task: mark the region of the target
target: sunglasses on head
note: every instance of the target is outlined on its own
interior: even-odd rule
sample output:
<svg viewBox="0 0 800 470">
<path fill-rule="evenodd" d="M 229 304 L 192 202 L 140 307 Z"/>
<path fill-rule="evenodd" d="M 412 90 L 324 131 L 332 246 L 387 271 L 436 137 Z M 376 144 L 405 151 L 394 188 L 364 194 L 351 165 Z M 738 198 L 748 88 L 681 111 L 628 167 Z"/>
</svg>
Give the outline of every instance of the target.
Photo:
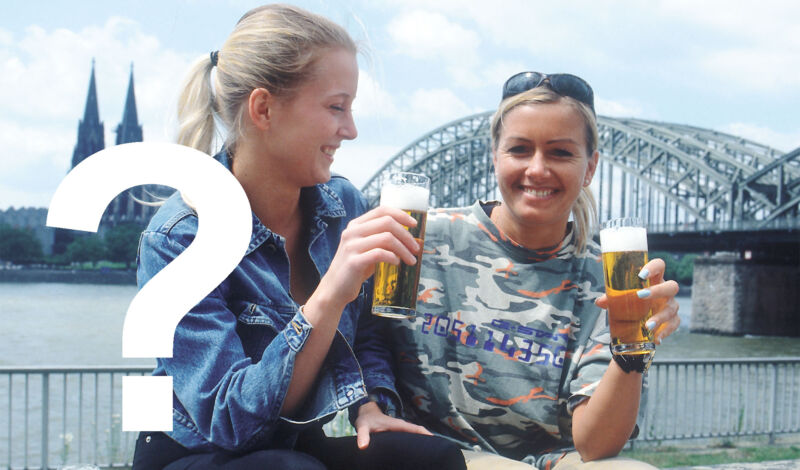
<svg viewBox="0 0 800 470">
<path fill-rule="evenodd" d="M 545 74 L 537 72 L 521 72 L 510 77 L 505 83 L 503 87 L 502 100 L 540 86 L 546 86 L 560 95 L 570 97 L 579 101 L 589 106 L 593 113 L 595 112 L 594 107 L 594 97 L 592 88 L 586 81 L 572 74 Z"/>
</svg>

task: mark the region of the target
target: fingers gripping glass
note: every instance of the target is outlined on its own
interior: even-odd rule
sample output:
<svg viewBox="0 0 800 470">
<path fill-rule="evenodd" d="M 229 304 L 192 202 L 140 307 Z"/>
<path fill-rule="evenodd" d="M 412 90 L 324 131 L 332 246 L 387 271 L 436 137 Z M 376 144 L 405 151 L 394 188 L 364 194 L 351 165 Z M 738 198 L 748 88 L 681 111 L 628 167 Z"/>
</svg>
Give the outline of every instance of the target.
<svg viewBox="0 0 800 470">
<path fill-rule="evenodd" d="M 543 85 L 547 86 L 555 92 L 563 96 L 567 96 L 577 100 L 589 106 L 594 113 L 594 95 L 591 86 L 584 80 L 577 76 L 570 74 L 552 74 L 550 75 L 537 72 L 521 72 L 510 77 L 505 83 L 503 87 L 502 99 L 504 100 L 509 97 Z"/>
</svg>

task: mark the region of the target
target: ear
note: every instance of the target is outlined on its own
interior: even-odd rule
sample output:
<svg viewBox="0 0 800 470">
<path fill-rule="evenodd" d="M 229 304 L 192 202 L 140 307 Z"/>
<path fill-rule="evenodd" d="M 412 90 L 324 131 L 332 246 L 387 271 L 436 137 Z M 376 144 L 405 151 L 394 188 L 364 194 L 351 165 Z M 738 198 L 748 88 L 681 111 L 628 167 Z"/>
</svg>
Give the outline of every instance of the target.
<svg viewBox="0 0 800 470">
<path fill-rule="evenodd" d="M 592 155 L 589 159 L 584 181 L 584 186 L 589 186 L 592 181 L 595 172 L 599 161 L 599 151 L 595 150 Z"/>
<path fill-rule="evenodd" d="M 267 130 L 270 126 L 270 112 L 275 100 L 274 95 L 264 88 L 255 88 L 250 94 L 248 100 L 248 115 L 254 126 L 261 130 Z"/>
</svg>

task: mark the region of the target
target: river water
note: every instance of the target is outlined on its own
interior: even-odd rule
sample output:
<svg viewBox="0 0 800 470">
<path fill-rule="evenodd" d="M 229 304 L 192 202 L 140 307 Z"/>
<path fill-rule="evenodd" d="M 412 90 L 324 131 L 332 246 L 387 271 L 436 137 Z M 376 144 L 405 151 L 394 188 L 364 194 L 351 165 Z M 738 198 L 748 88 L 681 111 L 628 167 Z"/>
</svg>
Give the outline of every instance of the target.
<svg viewBox="0 0 800 470">
<path fill-rule="evenodd" d="M 124 317 L 130 302 L 136 294 L 135 286 L 39 283 L 0 283 L 0 365 L 26 366 L 33 365 L 58 365 L 71 366 L 94 365 L 149 365 L 155 362 L 147 359 L 124 359 L 121 354 L 121 336 Z M 690 333 L 691 301 L 690 297 L 678 297 L 682 325 L 678 332 L 667 338 L 658 349 L 657 358 L 709 358 L 732 357 L 800 356 L 800 338 L 752 337 L 732 337 Z"/>
</svg>

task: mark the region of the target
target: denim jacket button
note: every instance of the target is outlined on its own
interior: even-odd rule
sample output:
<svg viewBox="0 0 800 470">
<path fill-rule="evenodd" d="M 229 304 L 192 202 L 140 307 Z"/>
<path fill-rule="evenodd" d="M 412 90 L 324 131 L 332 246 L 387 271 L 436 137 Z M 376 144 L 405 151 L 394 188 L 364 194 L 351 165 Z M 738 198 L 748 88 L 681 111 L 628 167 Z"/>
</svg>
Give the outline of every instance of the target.
<svg viewBox="0 0 800 470">
<path fill-rule="evenodd" d="M 354 394 L 354 390 L 351 388 L 346 391 L 346 395 L 348 398 L 353 396 L 352 395 Z"/>
</svg>

